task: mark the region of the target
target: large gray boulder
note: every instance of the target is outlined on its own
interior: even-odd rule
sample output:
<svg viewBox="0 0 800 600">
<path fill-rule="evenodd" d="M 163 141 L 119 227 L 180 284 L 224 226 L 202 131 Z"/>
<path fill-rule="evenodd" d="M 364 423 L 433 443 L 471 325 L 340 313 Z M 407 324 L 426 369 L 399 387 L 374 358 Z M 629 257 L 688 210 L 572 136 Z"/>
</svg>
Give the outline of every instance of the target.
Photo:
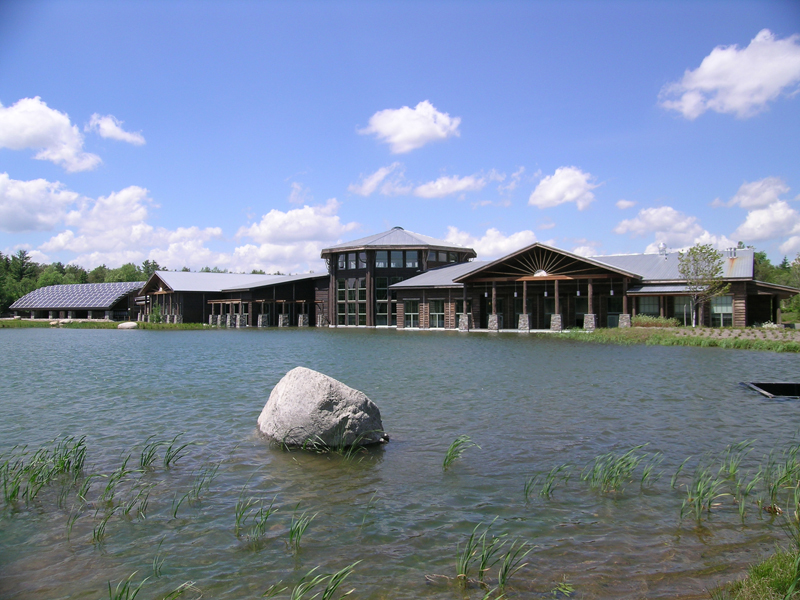
<svg viewBox="0 0 800 600">
<path fill-rule="evenodd" d="M 274 388 L 258 419 L 259 428 L 262 433 L 288 446 L 320 445 L 335 448 L 384 442 L 388 439 L 384 433 L 379 409 L 365 394 L 319 372 L 303 367 L 298 367 L 288 372 Z"/>
</svg>

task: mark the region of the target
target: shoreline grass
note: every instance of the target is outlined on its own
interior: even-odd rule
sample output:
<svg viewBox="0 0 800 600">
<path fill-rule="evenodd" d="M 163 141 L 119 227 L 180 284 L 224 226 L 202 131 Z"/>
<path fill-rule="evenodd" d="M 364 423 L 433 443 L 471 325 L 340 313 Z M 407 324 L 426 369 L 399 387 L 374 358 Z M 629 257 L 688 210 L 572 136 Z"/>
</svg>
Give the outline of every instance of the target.
<svg viewBox="0 0 800 600">
<path fill-rule="evenodd" d="M 728 349 L 756 350 L 778 352 L 800 352 L 800 342 L 787 336 L 786 339 L 756 339 L 749 337 L 713 337 L 705 335 L 698 335 L 690 329 L 669 330 L 651 327 L 633 327 L 629 328 L 597 329 L 590 334 L 581 330 L 566 331 L 557 336 L 549 334 L 533 334 L 546 336 L 550 339 L 561 339 L 600 344 L 631 345 L 643 344 L 648 345 L 703 347 L 714 347 Z M 749 330 L 738 329 L 729 331 L 745 333 Z M 719 330 L 703 328 L 711 332 L 721 331 Z"/>
</svg>

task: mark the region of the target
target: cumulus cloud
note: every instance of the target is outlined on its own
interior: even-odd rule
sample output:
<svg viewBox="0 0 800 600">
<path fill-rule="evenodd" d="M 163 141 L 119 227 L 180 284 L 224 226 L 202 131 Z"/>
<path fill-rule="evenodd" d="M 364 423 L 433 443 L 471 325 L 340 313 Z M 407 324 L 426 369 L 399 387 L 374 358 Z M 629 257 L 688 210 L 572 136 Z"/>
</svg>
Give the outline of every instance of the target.
<svg viewBox="0 0 800 600">
<path fill-rule="evenodd" d="M 82 151 L 84 139 L 77 126 L 72 125 L 68 115 L 50 108 L 38 96 L 33 98 L 23 98 L 10 107 L 4 107 L 0 103 L 0 147 L 14 150 L 31 149 L 40 149 L 34 158 L 40 160 L 47 160 L 61 166 L 69 172 L 85 171 L 95 168 L 101 161 L 100 156 Z"/>
<path fill-rule="evenodd" d="M 401 162 L 395 162 L 390 165 L 379 169 L 376 172 L 366 176 L 362 175 L 359 183 L 348 185 L 348 191 L 366 197 L 371 195 L 377 190 L 383 195 L 389 196 L 407 194 L 411 192 L 412 186 L 404 180 L 404 168 Z"/>
<path fill-rule="evenodd" d="M 487 182 L 487 178 L 474 175 L 464 177 L 452 176 L 443 176 L 434 181 L 428 182 L 418 186 L 413 190 L 414 196 L 425 198 L 441 198 L 453 194 L 463 192 L 478 191 L 484 188 Z"/>
<path fill-rule="evenodd" d="M 38 248 L 42 251 L 54 253 L 69 252 L 77 255 L 70 262 L 91 268 L 103 263 L 113 267 L 129 262 L 138 263 L 146 259 L 155 260 L 161 264 L 173 268 L 184 266 L 201 267 L 208 263 L 199 261 L 211 253 L 202 244 L 223 235 L 219 227 L 203 228 L 191 227 L 172 230 L 154 227 L 147 222 L 152 201 L 147 190 L 137 186 L 131 186 L 97 199 L 81 198 L 73 209 L 64 215 L 63 222 L 67 229 L 55 235 Z"/>
<path fill-rule="evenodd" d="M 392 153 L 398 154 L 405 153 L 423 146 L 431 142 L 461 135 L 458 129 L 461 120 L 460 117 L 452 117 L 447 113 L 439 112 L 428 100 L 418 103 L 414 109 L 407 106 L 397 109 L 386 109 L 375 113 L 369 120 L 369 125 L 365 128 L 358 130 L 359 134 L 373 134 L 381 141 L 389 144 Z"/>
<path fill-rule="evenodd" d="M 592 190 L 600 186 L 591 182 L 592 177 L 590 173 L 584 173 L 578 167 L 559 167 L 552 175 L 544 177 L 531 194 L 529 200 L 529 205 L 545 208 L 554 207 L 563 203 L 575 202 L 579 210 L 584 210 L 595 198 Z"/>
<path fill-rule="evenodd" d="M 790 189 L 780 177 L 768 177 L 761 180 L 743 183 L 735 195 L 728 204 L 728 206 L 738 205 L 747 209 L 765 207 L 777 201 L 781 195 L 787 193 Z"/>
<path fill-rule="evenodd" d="M 662 107 L 679 112 L 687 119 L 693 120 L 708 110 L 735 115 L 739 118 L 747 118 L 765 109 L 768 102 L 774 100 L 784 91 L 793 95 L 800 80 L 800 35 L 796 34 L 784 39 L 777 39 L 768 29 L 762 29 L 747 47 L 741 49 L 736 45 L 715 47 L 696 70 L 687 70 L 681 80 L 667 85 L 663 88 L 660 95 Z"/>
<path fill-rule="evenodd" d="M 43 231 L 52 230 L 63 218 L 67 209 L 80 199 L 78 194 L 68 190 L 59 182 L 50 182 L 43 179 L 24 181 L 11 179 L 7 173 L 0 173 L 0 230 L 13 233 L 31 231 Z"/>
<path fill-rule="evenodd" d="M 624 210 L 632 207 L 636 205 L 636 201 L 630 201 L 622 199 L 618 200 L 615 204 L 618 209 Z"/>
<path fill-rule="evenodd" d="M 340 204 L 336 199 L 332 198 L 323 206 L 306 206 L 284 212 L 273 209 L 263 216 L 261 221 L 248 227 L 241 227 L 236 235 L 237 238 L 248 237 L 260 244 L 281 244 L 311 241 L 319 242 L 336 240 L 340 235 L 357 227 L 358 223 L 343 224 L 337 214 Z"/>
<path fill-rule="evenodd" d="M 104 138 L 113 139 L 137 145 L 141 145 L 145 144 L 145 140 L 140 132 L 127 132 L 122 128 L 123 122 L 118 120 L 112 115 L 108 115 L 102 116 L 95 112 L 91 117 L 89 123 L 85 126 L 84 130 L 88 132 L 94 132 Z"/>
<path fill-rule="evenodd" d="M 757 242 L 791 235 L 800 233 L 800 214 L 784 201 L 777 201 L 764 208 L 756 209 L 748 212 L 745 222 L 741 224 L 733 234 L 735 238 L 750 242 Z"/>
<path fill-rule="evenodd" d="M 475 237 L 452 226 L 449 226 L 445 240 L 451 243 L 475 249 L 480 260 L 493 260 L 530 245 L 536 241 L 535 232 L 528 230 L 519 231 L 510 235 L 505 235 L 495 228 L 488 229 L 482 237 Z"/>
<path fill-rule="evenodd" d="M 588 245 L 583 245 L 575 247 L 571 252 L 579 256 L 588 257 L 596 256 L 598 254 L 594 246 Z"/>
<path fill-rule="evenodd" d="M 671 249 L 687 248 L 698 243 L 704 244 L 708 243 L 720 249 L 728 248 L 737 245 L 727 237 L 714 235 L 705 230 L 697 221 L 696 217 L 687 215 L 668 206 L 641 209 L 635 218 L 623 220 L 613 229 L 616 234 L 629 234 L 634 237 L 642 237 L 652 234 L 656 240 L 647 246 L 645 252 L 657 252 L 659 244 L 663 242 Z"/>
</svg>

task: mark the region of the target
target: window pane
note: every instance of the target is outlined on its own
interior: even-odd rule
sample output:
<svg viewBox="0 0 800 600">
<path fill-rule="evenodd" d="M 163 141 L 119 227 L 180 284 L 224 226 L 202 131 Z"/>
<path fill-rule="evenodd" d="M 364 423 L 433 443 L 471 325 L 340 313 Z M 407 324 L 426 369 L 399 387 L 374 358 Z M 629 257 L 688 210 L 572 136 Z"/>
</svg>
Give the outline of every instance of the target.
<svg viewBox="0 0 800 600">
<path fill-rule="evenodd" d="M 388 267 L 388 251 L 382 250 L 376 251 L 376 268 L 384 268 Z"/>
<path fill-rule="evenodd" d="M 439 262 L 447 262 L 447 252 L 439 252 Z"/>
<path fill-rule="evenodd" d="M 584 297 L 575 297 L 575 312 L 578 314 L 584 314 L 588 313 L 588 298 Z"/>
<path fill-rule="evenodd" d="M 338 301 L 344 301 L 346 297 L 346 281 L 343 279 L 339 279 L 337 283 L 337 295 Z"/>
<path fill-rule="evenodd" d="M 457 253 L 453 252 L 449 252 L 448 255 L 448 262 L 455 263 L 453 262 L 457 262 Z"/>
<path fill-rule="evenodd" d="M 378 302 L 377 305 L 377 314 L 381 315 L 380 314 L 384 315 L 388 314 L 388 307 L 389 303 L 387 302 Z"/>
<path fill-rule="evenodd" d="M 386 300 L 388 299 L 388 289 L 378 288 L 376 290 L 376 299 L 377 301 Z"/>
<path fill-rule="evenodd" d="M 437 252 L 432 250 L 428 252 L 428 254 L 427 258 L 428 262 L 436 262 L 437 260 Z"/>
<path fill-rule="evenodd" d="M 411 250 L 406 252 L 406 268 L 418 268 L 418 252 Z"/>
<path fill-rule="evenodd" d="M 642 297 L 638 299 L 639 306 L 639 310 L 640 314 L 654 316 L 660 316 L 659 301 L 659 297 Z"/>
<path fill-rule="evenodd" d="M 403 255 L 402 251 L 391 251 L 391 268 L 402 268 L 403 264 Z"/>
<path fill-rule="evenodd" d="M 346 255 L 344 254 L 339 254 L 338 257 L 338 268 L 341 269 L 345 269 L 346 267 Z"/>
<path fill-rule="evenodd" d="M 358 268 L 366 268 L 366 264 L 367 260 L 366 256 L 366 252 L 359 252 L 358 255 Z"/>
</svg>

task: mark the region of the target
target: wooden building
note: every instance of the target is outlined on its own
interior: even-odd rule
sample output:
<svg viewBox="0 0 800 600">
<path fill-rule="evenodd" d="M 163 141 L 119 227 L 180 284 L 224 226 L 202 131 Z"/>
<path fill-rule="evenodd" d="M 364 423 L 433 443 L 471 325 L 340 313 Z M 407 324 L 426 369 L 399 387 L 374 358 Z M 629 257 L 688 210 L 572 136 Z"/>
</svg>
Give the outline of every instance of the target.
<svg viewBox="0 0 800 600">
<path fill-rule="evenodd" d="M 685 324 L 691 324 L 691 311 L 686 282 L 678 272 L 678 253 L 598 256 L 587 258 L 538 243 L 495 261 L 443 267 L 393 285 L 398 304 L 397 328 L 412 327 L 426 328 L 545 329 L 584 328 L 630 326 L 632 316 L 639 314 L 677 318 Z M 793 288 L 755 281 L 753 277 L 754 252 L 751 248 L 726 251 L 723 261 L 723 279 L 730 284 L 729 293 L 713 299 L 700 309 L 700 323 L 712 326 L 747 326 L 770 321 L 780 323 L 780 300 L 800 292 Z M 460 324 L 462 314 L 467 314 L 469 321 Z"/>
<path fill-rule="evenodd" d="M 142 320 L 160 319 L 166 322 L 198 322 L 237 327 L 250 326 L 307 326 L 315 323 L 318 315 L 325 316 L 325 307 L 317 302 L 317 296 L 327 297 L 327 274 L 280 275 L 176 272 L 158 270 L 144 285 L 137 300 L 142 306 L 141 316 Z M 321 286 L 324 293 L 317 293 Z"/>
<path fill-rule="evenodd" d="M 388 231 L 323 249 L 321 255 L 326 261 L 329 275 L 327 305 L 327 318 L 332 326 L 395 326 L 404 318 L 397 312 L 402 310 L 392 289 L 392 285 L 444 265 L 456 265 L 465 263 L 477 255 L 473 249 L 459 246 L 446 241 L 407 231 L 399 226 Z"/>
</svg>

